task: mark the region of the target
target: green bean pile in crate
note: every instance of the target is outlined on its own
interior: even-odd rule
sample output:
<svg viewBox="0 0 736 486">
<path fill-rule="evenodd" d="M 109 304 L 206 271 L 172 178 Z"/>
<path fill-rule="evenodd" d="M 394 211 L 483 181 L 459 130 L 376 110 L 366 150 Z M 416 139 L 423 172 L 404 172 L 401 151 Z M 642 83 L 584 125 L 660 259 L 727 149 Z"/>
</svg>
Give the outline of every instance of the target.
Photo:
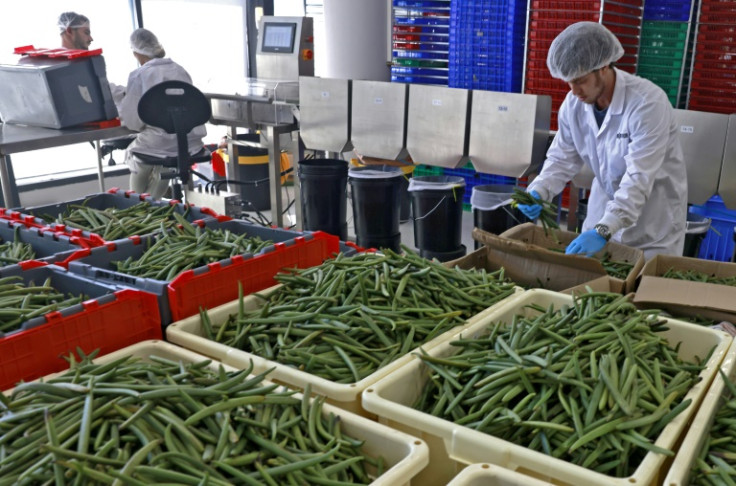
<svg viewBox="0 0 736 486">
<path fill-rule="evenodd" d="M 657 332 L 666 330 L 656 311 L 639 311 L 623 295 L 610 293 L 590 293 L 575 297 L 572 305 L 558 309 L 529 305 L 534 315 L 527 317 L 517 314 L 511 323 L 491 323 L 486 332 L 475 339 L 460 336 L 450 343 L 459 350 L 456 354 L 442 358 L 419 354 L 429 369 L 430 376 L 413 408 L 601 473 L 623 477 L 631 475 L 649 451 L 669 455 L 673 453 L 654 444 L 662 429 L 689 405 L 691 400 L 682 399 L 698 379 L 707 355 L 698 363 L 685 363 Z"/>
<path fill-rule="evenodd" d="M 77 304 L 83 301 L 84 296 L 65 295 L 57 290 L 50 283 L 52 278 L 48 278 L 40 285 L 35 285 L 32 281 L 27 285 L 19 275 L 0 278 L 0 332 L 6 333 L 20 329 L 21 325 L 28 320 L 61 309 Z"/>
<path fill-rule="evenodd" d="M 1 241 L 0 246 L 0 265 L 6 265 L 18 263 L 22 261 L 31 260 L 35 258 L 36 254 L 31 244 L 19 241 L 18 237 L 21 226 L 16 226 L 14 229 L 14 241 Z"/>
<path fill-rule="evenodd" d="M 318 266 L 275 275 L 275 279 L 283 285 L 264 298 L 265 304 L 254 311 L 244 311 L 242 305 L 238 314 L 231 314 L 225 323 L 210 323 L 206 311 L 201 312 L 203 327 L 208 338 L 341 384 L 357 382 L 430 340 L 455 327 L 464 324 L 467 319 L 514 293 L 514 285 L 504 277 L 503 270 L 492 272 L 448 268 L 437 262 L 427 260 L 404 248 L 404 256 L 387 249 L 383 254 L 365 253 L 347 258 L 340 255 Z"/>
<path fill-rule="evenodd" d="M 717 277 L 708 273 L 691 270 L 679 270 L 674 268 L 670 268 L 661 276 L 664 278 L 668 278 L 698 282 L 708 283 L 721 285 L 736 286 L 736 276 L 722 277 Z"/>
<path fill-rule="evenodd" d="M 179 214 L 175 205 L 161 206 L 155 206 L 148 202 L 144 201 L 127 208 L 117 208 L 113 207 L 102 209 L 88 207 L 83 204 L 70 204 L 66 213 L 57 216 L 45 215 L 38 215 L 49 223 L 57 223 L 97 234 L 107 241 L 158 231 L 162 228 L 168 228 L 186 221 L 186 216 L 190 209 L 186 207 L 184 215 Z"/>
<path fill-rule="evenodd" d="M 728 397 L 715 414 L 712 426 L 708 432 L 708 436 L 692 469 L 692 474 L 690 478 L 690 484 L 696 486 L 705 485 L 731 485 L 736 484 L 736 387 L 723 372 L 719 370 L 721 377 L 725 383 Z"/>
<path fill-rule="evenodd" d="M 236 234 L 228 230 L 204 228 L 185 222 L 155 235 L 153 239 L 148 240 L 149 247 L 137 260 L 131 257 L 123 261 L 114 262 L 118 271 L 135 276 L 160 280 L 171 280 L 181 272 L 245 253 L 257 253 L 274 242 L 270 240 L 264 240 L 257 236 L 250 236 L 246 233 Z"/>
<path fill-rule="evenodd" d="M 626 279 L 633 268 L 633 264 L 623 261 L 619 261 L 613 260 L 610 252 L 605 251 L 599 260 L 607 275 L 624 280 Z M 565 252 L 565 248 L 549 248 L 550 251 L 561 253 Z"/>
<path fill-rule="evenodd" d="M 132 485 L 173 483 L 194 485 L 363 484 L 371 482 L 366 466 L 381 475 L 383 459 L 369 457 L 361 453 L 362 442 L 343 434 L 338 416 L 322 414 L 322 399 L 309 402 L 308 392 L 301 398 L 293 396 L 295 392 L 263 381 L 264 375 L 249 375 L 250 370 L 228 373 L 221 369 L 219 373 L 208 370 L 209 361 L 185 364 L 151 356 L 150 363 L 127 357 L 103 364 L 92 364 L 88 358 L 73 364 L 69 372 L 44 382 L 31 382 L 18 385 L 10 397 L 2 395 L 0 417 L 0 486 L 20 484 L 95 484 Z"/>
</svg>

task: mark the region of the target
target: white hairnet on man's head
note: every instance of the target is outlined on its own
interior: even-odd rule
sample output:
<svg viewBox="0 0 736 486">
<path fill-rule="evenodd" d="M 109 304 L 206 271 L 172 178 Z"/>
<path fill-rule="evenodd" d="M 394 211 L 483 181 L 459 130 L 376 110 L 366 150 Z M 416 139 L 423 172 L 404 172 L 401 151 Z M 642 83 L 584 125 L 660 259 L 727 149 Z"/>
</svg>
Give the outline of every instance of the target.
<svg viewBox="0 0 736 486">
<path fill-rule="evenodd" d="M 601 24 L 594 22 L 579 22 L 569 26 L 556 37 L 549 48 L 547 59 L 547 65 L 551 75 L 555 78 L 561 79 L 568 82 L 610 64 L 621 58 L 624 53 L 623 47 L 614 34 Z"/>
<path fill-rule="evenodd" d="M 143 28 L 134 30 L 130 37 L 130 41 L 131 49 L 135 52 L 151 58 L 161 58 L 165 56 L 165 51 L 163 47 L 159 42 L 156 36 L 150 31 Z"/>
<path fill-rule="evenodd" d="M 60 14 L 58 21 L 58 26 L 61 32 L 65 31 L 68 28 L 80 28 L 90 24 L 90 20 L 85 16 L 72 11 Z"/>
</svg>

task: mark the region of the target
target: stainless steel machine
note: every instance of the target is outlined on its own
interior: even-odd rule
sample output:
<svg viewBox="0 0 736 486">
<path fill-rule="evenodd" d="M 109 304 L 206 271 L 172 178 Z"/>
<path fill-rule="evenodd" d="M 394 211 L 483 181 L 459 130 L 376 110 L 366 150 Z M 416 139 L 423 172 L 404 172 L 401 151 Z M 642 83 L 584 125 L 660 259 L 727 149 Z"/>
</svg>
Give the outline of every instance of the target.
<svg viewBox="0 0 736 486">
<path fill-rule="evenodd" d="M 260 21 L 256 59 L 256 77 L 237 80 L 220 80 L 220 84 L 205 91 L 212 104 L 212 116 L 210 123 L 227 127 L 229 161 L 227 171 L 228 179 L 237 173 L 235 169 L 239 159 L 235 156 L 237 145 L 251 145 L 251 142 L 238 141 L 237 133 L 238 127 L 261 134 L 261 145 L 269 150 L 269 182 L 272 218 L 274 225 L 283 226 L 283 204 L 281 196 L 281 157 L 282 147 L 292 153 L 298 150 L 297 137 L 298 128 L 299 76 L 303 75 L 310 76 L 314 75 L 313 29 L 312 19 L 308 17 L 285 17 L 263 16 Z M 228 191 L 191 190 L 186 194 L 190 202 L 205 205 L 226 214 L 239 214 L 241 190 L 237 184 L 228 184 Z M 300 220 L 300 208 L 297 203 L 297 227 Z M 295 198 L 299 198 L 298 185 L 295 185 Z"/>
</svg>

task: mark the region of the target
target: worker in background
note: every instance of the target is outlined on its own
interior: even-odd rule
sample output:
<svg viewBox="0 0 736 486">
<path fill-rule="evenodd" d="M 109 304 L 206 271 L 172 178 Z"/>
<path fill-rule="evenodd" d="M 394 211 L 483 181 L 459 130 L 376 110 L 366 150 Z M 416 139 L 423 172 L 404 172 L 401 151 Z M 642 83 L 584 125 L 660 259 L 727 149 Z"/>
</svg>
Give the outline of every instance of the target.
<svg viewBox="0 0 736 486">
<path fill-rule="evenodd" d="M 140 193 L 147 193 L 157 200 L 165 194 L 169 180 L 160 178 L 162 171 L 176 172 L 177 168 L 164 168 L 160 165 L 144 163 L 135 153 L 161 158 L 176 156 L 178 152 L 176 135 L 166 133 L 163 129 L 146 125 L 138 116 L 138 103 L 145 92 L 155 85 L 165 81 L 175 80 L 192 84 L 191 77 L 184 68 L 165 56 L 165 50 L 151 31 L 140 28 L 131 33 L 130 42 L 134 57 L 138 60 L 140 67 L 130 73 L 124 95 L 116 104 L 122 124 L 132 130 L 139 132 L 135 139 L 126 149 L 126 163 L 131 171 L 130 186 L 133 191 Z M 206 134 L 206 128 L 202 125 L 192 129 L 188 135 L 189 153 L 196 154 L 203 149 L 203 138 Z"/>
<path fill-rule="evenodd" d="M 547 65 L 552 76 L 566 82 L 571 90 L 561 105 L 558 116 L 558 130 L 550 147 L 541 173 L 529 184 L 527 191 L 539 199 L 550 200 L 587 164 L 594 174 L 586 215 L 580 235 L 567 246 L 566 253 L 591 256 L 604 248 L 609 239 L 643 250 L 646 260 L 657 254 L 682 255 L 686 230 L 687 200 L 687 176 L 683 154 L 678 138 L 678 128 L 672 107 L 664 91 L 650 81 L 617 69 L 612 64 L 625 54 L 620 42 L 605 26 L 593 22 L 581 22 L 569 26 L 554 39 L 548 52 Z M 541 205 L 519 205 L 520 210 L 533 221 L 540 215 Z"/>
<path fill-rule="evenodd" d="M 90 28 L 90 21 L 86 16 L 72 12 L 64 12 L 59 16 L 58 23 L 63 48 L 71 49 L 88 50 L 90 45 L 93 41 Z"/>
</svg>

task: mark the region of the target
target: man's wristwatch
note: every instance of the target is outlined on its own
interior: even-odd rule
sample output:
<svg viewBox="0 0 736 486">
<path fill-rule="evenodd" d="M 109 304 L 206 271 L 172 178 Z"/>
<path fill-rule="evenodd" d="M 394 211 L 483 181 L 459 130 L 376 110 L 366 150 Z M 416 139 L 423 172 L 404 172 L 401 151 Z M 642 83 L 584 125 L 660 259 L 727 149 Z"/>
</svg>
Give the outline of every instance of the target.
<svg viewBox="0 0 736 486">
<path fill-rule="evenodd" d="M 608 226 L 603 224 L 597 224 L 594 228 L 598 235 L 602 237 L 607 241 L 609 241 L 612 235 Z"/>
</svg>

